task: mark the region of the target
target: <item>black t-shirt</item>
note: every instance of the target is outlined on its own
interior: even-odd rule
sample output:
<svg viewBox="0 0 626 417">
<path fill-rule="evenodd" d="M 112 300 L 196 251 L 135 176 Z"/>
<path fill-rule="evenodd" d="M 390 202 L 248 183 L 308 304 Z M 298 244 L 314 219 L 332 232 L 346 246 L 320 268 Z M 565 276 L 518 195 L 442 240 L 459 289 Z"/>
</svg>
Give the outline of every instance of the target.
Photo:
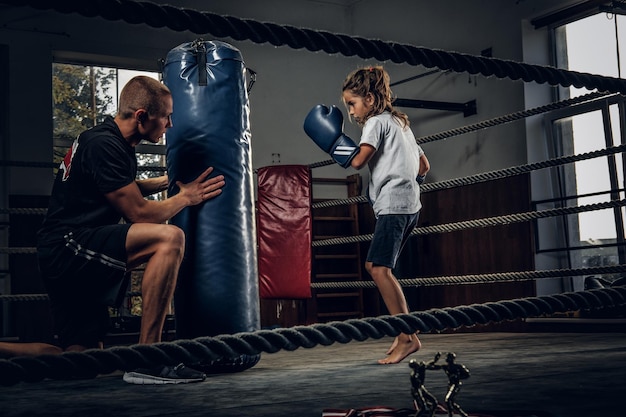
<svg viewBox="0 0 626 417">
<path fill-rule="evenodd" d="M 53 188 L 46 217 L 39 233 L 39 244 L 48 244 L 60 241 L 66 233 L 74 230 L 116 224 L 121 220 L 121 214 L 105 199 L 105 194 L 126 186 L 135 180 L 137 172 L 137 162 L 135 150 L 123 137 L 117 125 L 111 117 L 107 117 L 103 123 L 84 132 L 75 140 L 60 166 Z"/>
</svg>

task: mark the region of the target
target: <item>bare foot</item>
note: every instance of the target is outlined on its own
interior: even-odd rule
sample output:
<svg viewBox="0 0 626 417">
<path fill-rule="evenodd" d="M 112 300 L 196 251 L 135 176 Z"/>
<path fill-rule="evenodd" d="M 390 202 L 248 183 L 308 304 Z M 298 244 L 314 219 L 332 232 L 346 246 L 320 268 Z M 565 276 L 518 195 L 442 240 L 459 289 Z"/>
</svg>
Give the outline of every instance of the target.
<svg viewBox="0 0 626 417">
<path fill-rule="evenodd" d="M 396 337 L 393 342 L 389 349 L 387 350 L 386 355 L 390 355 L 394 350 L 398 344 L 398 338 Z M 416 335 L 418 334 L 417 332 Z M 420 346 L 421 348 L 421 343 Z M 419 347 L 418 348 L 419 350 Z"/>
<path fill-rule="evenodd" d="M 387 350 L 386 355 L 390 355 L 394 350 L 398 344 L 398 338 L 396 337 L 393 342 L 389 349 Z"/>
<path fill-rule="evenodd" d="M 402 339 L 396 337 L 388 354 L 389 356 L 383 359 L 378 360 L 378 364 L 393 364 L 398 363 L 411 354 L 417 351 L 421 348 L 421 343 L 416 334 L 411 335 L 402 335 Z"/>
</svg>

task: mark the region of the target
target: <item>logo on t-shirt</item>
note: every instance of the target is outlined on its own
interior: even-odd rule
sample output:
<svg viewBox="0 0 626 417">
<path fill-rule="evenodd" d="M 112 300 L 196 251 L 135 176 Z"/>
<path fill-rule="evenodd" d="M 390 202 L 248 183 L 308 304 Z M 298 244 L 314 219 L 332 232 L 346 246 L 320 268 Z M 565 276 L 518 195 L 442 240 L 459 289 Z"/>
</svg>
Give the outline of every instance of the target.
<svg viewBox="0 0 626 417">
<path fill-rule="evenodd" d="M 71 167 L 72 161 L 78 147 L 79 145 L 77 138 L 73 143 L 71 147 L 68 151 L 60 165 L 59 169 L 63 171 L 62 181 L 67 181 L 69 178 Z"/>
</svg>

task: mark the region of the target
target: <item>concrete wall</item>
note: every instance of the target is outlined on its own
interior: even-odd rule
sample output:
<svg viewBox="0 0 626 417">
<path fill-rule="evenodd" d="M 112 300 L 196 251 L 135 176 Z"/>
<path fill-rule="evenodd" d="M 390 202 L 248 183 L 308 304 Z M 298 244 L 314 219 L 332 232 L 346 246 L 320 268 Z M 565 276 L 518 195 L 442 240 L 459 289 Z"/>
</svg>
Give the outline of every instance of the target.
<svg viewBox="0 0 626 417">
<path fill-rule="evenodd" d="M 549 64 L 549 40 L 546 29 L 535 30 L 528 20 L 576 2 L 572 0 L 483 0 L 479 1 L 453 0 L 438 2 L 423 0 L 319 0 L 211 0 L 156 1 L 202 11 L 280 24 L 478 55 L 490 47 L 494 57 L 539 64 Z M 157 70 L 157 63 L 173 47 L 199 38 L 216 39 L 211 36 L 109 20 L 24 7 L 13 7 L 0 4 L 0 62 L 9 64 L 2 72 L 5 79 L 1 84 L 0 160 L 47 162 L 52 161 L 52 122 L 51 63 L 55 60 L 69 60 L 100 65 L 117 65 L 132 69 Z M 250 98 L 253 162 L 254 168 L 271 165 L 275 154 L 280 154 L 280 164 L 308 164 L 329 159 L 302 131 L 302 122 L 309 109 L 319 103 L 340 105 L 340 88 L 345 75 L 353 69 L 378 62 L 322 52 L 313 52 L 231 39 L 220 39 L 239 47 L 248 66 L 259 74 Z M 462 103 L 476 99 L 478 114 L 467 117 L 455 112 L 407 109 L 416 137 L 459 127 L 552 101 L 551 86 L 450 72 L 440 72 L 394 87 L 396 97 Z M 537 120 L 518 122 L 423 145 L 433 167 L 428 181 L 450 179 L 526 163 L 530 155 L 533 161 L 542 159 L 541 130 Z M 53 179 L 51 169 L 0 167 L 2 193 L 0 207 L 7 207 L 7 194 L 48 195 Z M 382 62 L 395 82 L 427 72 L 432 68 Z M 322 177 L 346 176 L 355 172 L 334 165 L 315 169 L 314 175 Z M 360 129 L 346 122 L 346 132 L 357 141 Z M 334 191 L 319 187 L 317 196 L 335 196 Z"/>
<path fill-rule="evenodd" d="M 144 24 L 135 24 L 34 9 L 29 7 L 11 8 L 2 5 L 0 44 L 8 45 L 10 82 L 7 138 L 10 144 L 4 159 L 31 161 L 51 161 L 51 61 L 61 58 L 99 64 L 115 63 L 132 68 L 157 69 L 157 62 L 173 47 L 201 36 L 193 33 L 151 28 Z M 522 25 L 525 18 L 542 13 L 536 6 L 540 1 L 493 0 L 477 2 L 458 1 L 438 2 L 389 0 L 383 8 L 378 1 L 290 1 L 286 0 L 256 1 L 212 1 L 209 12 L 225 15 L 416 45 L 478 55 L 484 49 L 491 48 L 495 57 L 521 61 L 524 57 L 522 53 Z M 250 99 L 253 142 L 253 164 L 255 168 L 272 164 L 272 154 L 279 153 L 282 164 L 306 164 L 328 159 L 302 132 L 302 121 L 308 110 L 317 103 L 340 105 L 340 84 L 351 69 L 377 62 L 313 52 L 222 38 L 242 50 L 247 65 L 259 74 Z M 450 72 L 440 73 L 399 85 L 393 90 L 398 97 L 462 103 L 476 99 L 479 114 L 469 117 L 451 112 L 403 109 L 410 115 L 416 136 L 426 135 L 512 112 L 524 108 L 524 88 L 521 82 Z M 433 166 L 431 180 L 452 178 L 523 163 L 527 160 L 524 125 L 520 123 L 425 145 Z M 9 192 L 16 194 L 46 194 L 51 186 L 49 173 L 31 169 L 14 168 L 10 170 Z M 384 62 L 394 82 L 425 72 L 431 69 Z M 315 171 L 320 176 L 346 175 L 343 169 L 333 166 Z M 176 6 L 205 10 L 206 2 L 188 0 L 177 2 Z M 347 123 L 347 132 L 358 140 L 359 130 Z"/>
</svg>

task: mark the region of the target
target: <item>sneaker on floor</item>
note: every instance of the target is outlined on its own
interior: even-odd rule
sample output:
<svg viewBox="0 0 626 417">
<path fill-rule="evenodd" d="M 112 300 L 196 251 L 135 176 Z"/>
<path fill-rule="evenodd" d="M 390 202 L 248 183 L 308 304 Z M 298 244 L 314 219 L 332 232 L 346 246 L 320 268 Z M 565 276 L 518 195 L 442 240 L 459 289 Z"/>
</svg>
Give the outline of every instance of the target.
<svg viewBox="0 0 626 417">
<path fill-rule="evenodd" d="M 143 368 L 124 373 L 123 380 L 128 383 L 134 384 L 145 385 L 170 384 L 188 383 L 205 381 L 206 377 L 204 373 L 185 367 L 182 363 L 176 366 L 160 366 L 153 368 Z"/>
</svg>

